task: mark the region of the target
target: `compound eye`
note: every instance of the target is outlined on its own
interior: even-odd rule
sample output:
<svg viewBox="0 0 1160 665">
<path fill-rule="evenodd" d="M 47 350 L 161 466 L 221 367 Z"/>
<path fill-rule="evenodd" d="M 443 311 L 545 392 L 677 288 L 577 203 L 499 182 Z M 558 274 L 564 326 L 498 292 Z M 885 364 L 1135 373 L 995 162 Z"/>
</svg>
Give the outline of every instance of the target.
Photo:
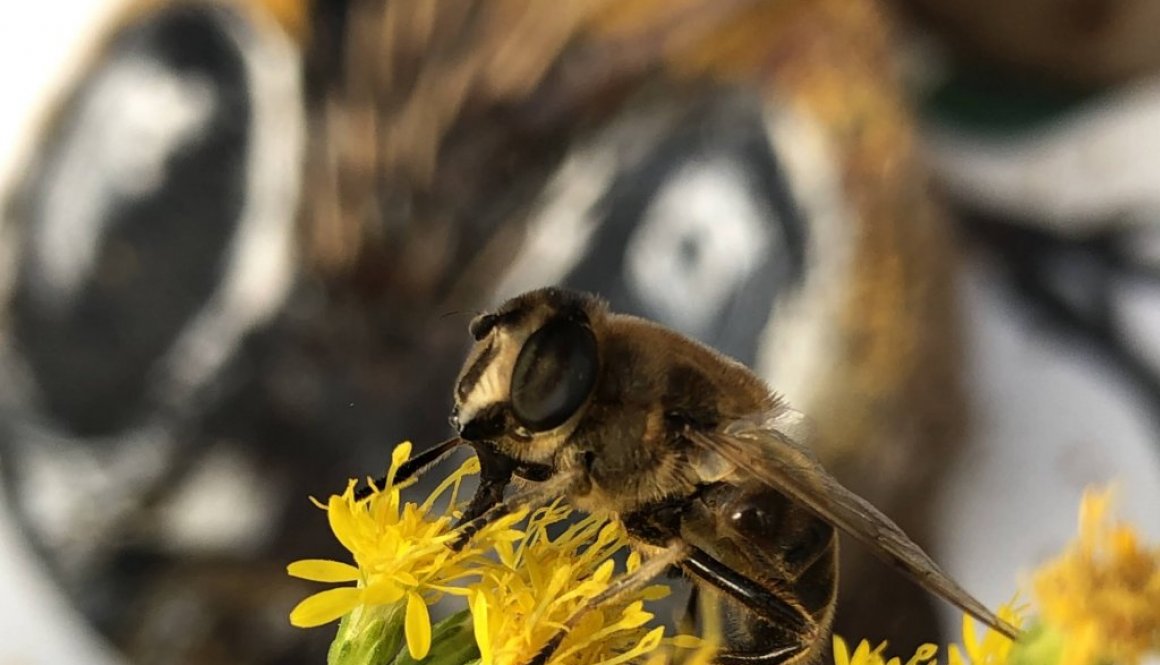
<svg viewBox="0 0 1160 665">
<path fill-rule="evenodd" d="M 546 324 L 527 339 L 516 361 L 511 384 L 511 399 L 513 414 L 525 427 L 534 432 L 550 430 L 562 424 L 572 416 L 588 397 L 595 384 L 598 366 L 597 347 L 594 335 L 587 326 L 572 320 L 559 319 Z"/>
<path fill-rule="evenodd" d="M 474 318 L 469 325 L 469 333 L 475 341 L 480 341 L 494 328 L 497 322 L 498 318 L 495 314 L 483 314 Z"/>
</svg>

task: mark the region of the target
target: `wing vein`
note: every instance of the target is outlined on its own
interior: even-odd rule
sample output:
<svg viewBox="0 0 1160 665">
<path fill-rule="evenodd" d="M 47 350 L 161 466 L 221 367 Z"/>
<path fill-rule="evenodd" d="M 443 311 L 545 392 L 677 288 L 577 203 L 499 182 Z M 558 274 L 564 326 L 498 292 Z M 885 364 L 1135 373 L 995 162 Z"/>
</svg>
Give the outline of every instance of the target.
<svg viewBox="0 0 1160 665">
<path fill-rule="evenodd" d="M 773 423 L 785 418 L 784 413 L 759 419 L 738 421 L 719 432 L 691 432 L 688 437 L 697 445 L 723 458 L 812 512 L 819 517 L 867 546 L 884 561 L 980 621 L 1013 639 L 1018 638 L 1019 630 L 999 617 L 955 582 L 889 518 L 868 502 L 844 487 L 825 470 L 807 447 L 774 428 Z"/>
</svg>

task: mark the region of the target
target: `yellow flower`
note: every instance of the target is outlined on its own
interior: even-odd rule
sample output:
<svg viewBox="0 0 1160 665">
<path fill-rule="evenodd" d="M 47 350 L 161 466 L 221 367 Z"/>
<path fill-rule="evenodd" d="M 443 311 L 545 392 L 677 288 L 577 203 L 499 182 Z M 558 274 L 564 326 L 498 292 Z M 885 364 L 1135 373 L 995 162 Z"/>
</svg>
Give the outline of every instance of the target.
<svg viewBox="0 0 1160 665">
<path fill-rule="evenodd" d="M 962 630 L 963 647 L 967 653 L 965 658 L 959 645 L 951 644 L 948 648 L 948 660 L 950 665 L 1007 665 L 1014 643 L 1009 638 L 989 627 L 985 629 L 981 638 L 977 632 L 975 622 L 969 615 L 964 615 Z M 852 652 L 844 639 L 836 634 L 833 638 L 833 655 L 835 665 L 903 665 L 900 657 L 887 658 L 884 654 L 888 645 L 884 641 L 875 646 L 863 639 Z M 906 665 L 934 664 L 938 651 L 938 646 L 929 643 L 921 645 L 907 661 Z M 997 615 L 1018 628 L 1023 624 L 1022 611 L 1012 602 L 1000 606 Z"/>
<path fill-rule="evenodd" d="M 1078 538 L 1066 551 L 1036 572 L 1033 584 L 1039 615 L 1016 643 L 988 627 L 979 635 L 975 621 L 966 615 L 963 620 L 962 647 L 950 645 L 947 652 L 947 665 L 1137 665 L 1146 656 L 1160 653 L 1160 548 L 1144 546 L 1133 527 L 1109 518 L 1113 495 L 1108 491 L 1085 493 L 1080 509 Z M 886 643 L 875 646 L 864 640 L 851 652 L 846 642 L 835 636 L 833 649 L 835 665 L 900 665 L 900 658 L 885 659 Z M 1026 612 L 1011 602 L 1001 606 L 997 615 L 1011 624 L 1024 629 Z M 907 663 L 927 663 L 935 655 L 934 645 L 924 645 Z"/>
<path fill-rule="evenodd" d="M 333 534 L 353 556 L 354 564 L 322 560 L 297 561 L 289 566 L 290 575 L 321 582 L 355 583 L 316 593 L 300 603 L 291 613 L 291 623 L 305 628 L 344 618 L 331 651 L 331 662 L 352 663 L 387 662 L 403 638 L 412 659 L 437 658 L 428 606 L 445 594 L 469 597 L 471 628 L 483 665 L 509 665 L 529 660 L 592 599 L 604 592 L 615 580 L 615 563 L 609 558 L 627 544 L 622 526 L 606 517 L 587 517 L 566 528 L 561 523 L 572 510 L 558 503 L 535 512 L 519 511 L 481 529 L 461 552 L 446 546 L 457 537 L 450 518 L 464 477 L 480 470 L 476 458 L 468 461 L 442 483 L 423 504 L 404 503 L 400 495 L 407 483 L 395 483 L 396 470 L 410 457 L 410 443 L 396 447 L 385 486 L 366 499 L 356 500 L 353 480 L 341 496 L 332 496 L 325 507 Z M 654 616 L 643 607 L 645 601 L 667 595 L 668 588 L 657 584 L 580 615 L 552 657 L 550 664 L 617 665 L 654 652 L 661 643 L 680 648 L 698 647 L 699 665 L 708 664 L 704 641 L 687 635 L 663 640 L 663 628 L 647 626 Z M 640 555 L 630 554 L 626 566 L 629 572 L 640 566 Z M 513 527 L 526 518 L 522 531 Z M 547 529 L 562 532 L 553 538 Z"/>
<path fill-rule="evenodd" d="M 1040 569 L 1034 577 L 1034 589 L 1044 624 L 1060 636 L 1064 646 L 1060 665 L 1086 665 L 1106 661 L 1127 665 L 1138 663 L 1145 654 L 1160 649 L 1160 548 L 1143 547 L 1136 532 L 1128 524 L 1110 521 L 1108 514 L 1112 501 L 1111 491 L 1096 492 L 1088 490 L 1081 505 L 1078 538 L 1060 557 Z"/>
<path fill-rule="evenodd" d="M 962 625 L 962 643 L 966 653 L 965 659 L 958 646 L 953 644 L 948 647 L 948 660 L 951 665 L 1005 665 L 1009 660 L 1016 643 L 1006 636 L 990 627 L 984 626 L 982 638 L 979 637 L 974 618 L 964 614 Z M 1017 600 L 1013 600 L 998 607 L 997 616 L 1017 628 L 1024 628 L 1026 610 L 1016 605 Z"/>
<path fill-rule="evenodd" d="M 302 560 L 289 565 L 289 575 L 309 580 L 330 583 L 355 582 L 355 586 L 345 586 L 322 591 L 303 600 L 291 611 L 290 622 L 297 627 L 319 626 L 349 614 L 356 620 L 349 630 L 357 633 L 359 620 L 376 616 L 375 610 L 397 611 L 405 607 L 404 631 L 409 652 L 416 660 L 425 657 L 431 647 L 431 623 L 427 607 L 444 594 L 466 595 L 465 588 L 453 584 L 471 576 L 479 576 L 499 564 L 483 555 L 493 548 L 519 539 L 524 535 L 511 527 L 526 515 L 520 511 L 487 525 L 459 552 L 446 546 L 456 538 L 450 514 L 434 515 L 435 504 L 447 494 L 445 513 L 455 506 L 463 477 L 479 471 L 478 459 L 471 458 L 441 484 L 423 504 L 402 503 L 400 493 L 404 486 L 393 481 L 399 466 L 410 457 L 410 442 L 395 447 L 386 484 L 366 499 L 355 500 L 355 481 L 351 481 L 342 496 L 330 496 L 326 509 L 330 526 L 338 540 L 353 556 L 354 564 L 327 560 Z"/>
<path fill-rule="evenodd" d="M 875 646 L 866 640 L 862 640 L 852 652 L 843 638 L 835 635 L 832 640 L 834 665 L 901 665 L 901 660 L 898 656 L 887 660 L 884 654 L 888 643 L 882 642 Z M 923 644 L 918 648 L 913 656 L 907 661 L 907 665 L 920 665 L 932 662 L 939 648 L 933 644 Z"/>
<path fill-rule="evenodd" d="M 480 582 L 471 586 L 470 607 L 482 665 L 512 665 L 528 662 L 556 635 L 566 622 L 609 586 L 614 577 L 614 563 L 610 557 L 627 543 L 620 524 L 600 516 L 589 516 L 570 526 L 553 539 L 546 529 L 564 519 L 570 510 L 558 504 L 534 512 L 527 526 L 528 538 L 518 544 L 502 543 L 496 547 L 503 569 L 488 569 Z M 644 601 L 666 596 L 669 588 L 657 585 L 645 588 L 616 602 L 583 613 L 550 658 L 548 664 L 573 663 L 615 665 L 633 660 L 654 651 L 662 643 L 664 627 L 645 628 L 654 615 L 643 608 Z M 628 556 L 627 569 L 629 573 L 641 564 L 640 554 L 633 553 Z"/>
<path fill-rule="evenodd" d="M 851 653 L 847 644 L 843 638 L 835 634 L 832 639 L 834 665 L 885 665 L 886 661 L 883 654 L 888 643 L 884 642 L 872 648 L 868 640 L 863 640 L 858 644 L 853 653 Z"/>
</svg>

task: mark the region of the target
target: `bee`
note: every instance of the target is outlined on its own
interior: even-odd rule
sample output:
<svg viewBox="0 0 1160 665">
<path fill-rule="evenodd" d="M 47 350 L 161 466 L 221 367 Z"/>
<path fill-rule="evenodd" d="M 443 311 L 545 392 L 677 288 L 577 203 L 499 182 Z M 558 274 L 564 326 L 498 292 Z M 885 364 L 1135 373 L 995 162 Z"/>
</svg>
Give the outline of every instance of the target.
<svg viewBox="0 0 1160 665">
<path fill-rule="evenodd" d="M 831 477 L 808 448 L 808 424 L 748 368 L 702 344 L 645 319 L 614 313 L 597 297 L 550 286 L 521 295 L 472 321 L 468 330 L 475 341 L 455 384 L 451 423 L 459 435 L 416 458 L 402 474 L 415 474 L 461 444 L 472 446 L 481 460 L 481 484 L 460 520 L 460 545 L 484 524 L 516 507 L 538 505 L 561 495 L 582 511 L 608 511 L 621 521 L 633 547 L 650 556 L 641 567 L 617 581 L 594 605 L 640 587 L 673 567 L 722 598 L 733 630 L 718 662 L 813 663 L 823 652 L 836 606 L 838 531 L 844 532 L 921 585 L 1009 637 L 1018 633 L 953 581 L 891 520 Z M 544 663 L 563 637 L 563 631 L 540 651 L 532 663 Z M 505 499 L 505 490 L 516 478 L 531 482 Z"/>
</svg>

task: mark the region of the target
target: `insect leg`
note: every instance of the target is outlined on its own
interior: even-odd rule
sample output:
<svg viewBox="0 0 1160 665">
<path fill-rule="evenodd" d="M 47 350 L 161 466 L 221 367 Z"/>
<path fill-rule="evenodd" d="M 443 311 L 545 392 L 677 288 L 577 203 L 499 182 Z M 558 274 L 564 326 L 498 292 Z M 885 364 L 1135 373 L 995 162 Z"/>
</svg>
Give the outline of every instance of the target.
<svg viewBox="0 0 1160 665">
<path fill-rule="evenodd" d="M 394 479 L 396 484 L 425 473 L 431 467 L 441 461 L 456 448 L 464 443 L 462 439 L 454 437 L 420 453 L 416 456 L 409 459 L 398 468 Z M 367 498 L 374 492 L 374 487 L 385 487 L 387 480 L 386 475 L 376 480 L 373 486 L 361 488 L 355 492 L 355 500 L 361 500 Z"/>
<path fill-rule="evenodd" d="M 482 482 L 467 510 L 454 527 L 461 531 L 456 539 L 450 546 L 453 550 L 460 550 L 483 527 L 501 517 L 521 508 L 534 509 L 555 498 L 565 494 L 576 478 L 575 473 L 558 473 L 544 482 L 530 485 L 516 492 L 505 500 L 502 496 L 504 486 Z M 484 498 L 480 498 L 485 491 Z"/>
<path fill-rule="evenodd" d="M 661 575 L 671 566 L 677 564 L 689 554 L 689 546 L 681 541 L 677 541 L 645 561 L 637 569 L 620 577 L 602 592 L 591 599 L 581 608 L 566 620 L 564 625 L 533 658 L 527 665 L 544 665 L 556 650 L 567 635 L 586 613 L 605 605 L 616 602 L 627 594 L 634 592 L 642 588 Z"/>
<path fill-rule="evenodd" d="M 811 645 L 817 642 L 819 627 L 807 611 L 788 594 L 778 593 L 777 588 L 759 583 L 723 564 L 701 549 L 692 547 L 688 557 L 679 564 L 689 574 L 716 588 L 758 615 L 762 622 L 777 627 L 779 638 L 760 640 L 759 647 L 751 651 L 729 651 L 717 653 L 716 662 L 738 665 L 760 663 L 792 663 Z M 798 638 L 787 644 L 781 636 L 787 634 Z"/>
</svg>

